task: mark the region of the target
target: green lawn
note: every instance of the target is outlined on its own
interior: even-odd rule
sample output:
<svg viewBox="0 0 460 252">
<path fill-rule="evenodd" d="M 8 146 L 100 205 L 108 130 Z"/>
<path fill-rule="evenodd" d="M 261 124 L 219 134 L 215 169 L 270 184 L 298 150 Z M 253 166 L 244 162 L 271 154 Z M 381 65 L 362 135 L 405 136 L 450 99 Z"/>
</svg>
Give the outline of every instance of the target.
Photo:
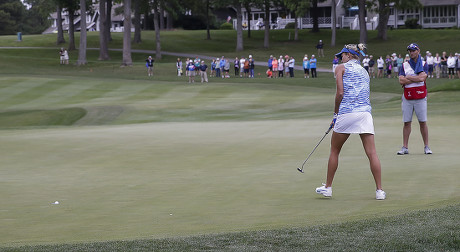
<svg viewBox="0 0 460 252">
<path fill-rule="evenodd" d="M 330 123 L 335 89 L 333 74 L 320 73 L 319 79 L 293 79 L 213 79 L 207 84 L 187 84 L 184 77 L 174 76 L 173 56 L 157 62 L 155 78 L 147 78 L 142 54 L 132 55 L 138 62 L 132 67 L 119 68 L 121 54 L 112 51 L 112 61 L 97 62 L 97 51 L 90 51 L 88 66 L 59 66 L 50 36 L 37 36 L 35 46 L 46 46 L 52 49 L 0 49 L 0 192 L 0 251 L 96 251 L 163 250 L 176 251 L 195 250 L 228 251 L 389 250 L 393 251 L 426 250 L 454 251 L 460 249 L 458 222 L 459 163 L 457 126 L 460 122 L 460 97 L 457 80 L 429 80 L 429 115 L 430 143 L 434 155 L 423 155 L 423 146 L 418 127 L 414 125 L 409 147 L 412 154 L 405 156 L 394 155 L 401 145 L 402 129 L 400 106 L 401 89 L 396 79 L 372 79 L 371 84 L 377 148 L 383 166 L 383 185 L 389 197 L 384 201 L 375 201 L 375 188 L 359 138 L 353 135 L 346 144 L 334 185 L 333 199 L 322 199 L 313 191 L 325 178 L 330 136 L 326 138 L 306 165 L 304 175 L 295 170 L 317 143 Z M 31 58 L 34 66 L 20 64 Z M 186 36 L 194 33 L 182 31 L 176 34 Z M 7 40 L 0 36 L 0 44 Z"/>
</svg>

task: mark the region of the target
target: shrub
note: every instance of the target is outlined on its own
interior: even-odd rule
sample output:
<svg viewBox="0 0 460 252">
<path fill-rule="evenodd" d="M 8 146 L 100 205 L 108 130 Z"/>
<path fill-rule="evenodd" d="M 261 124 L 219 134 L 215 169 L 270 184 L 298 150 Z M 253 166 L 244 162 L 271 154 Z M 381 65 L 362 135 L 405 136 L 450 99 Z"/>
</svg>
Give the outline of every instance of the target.
<svg viewBox="0 0 460 252">
<path fill-rule="evenodd" d="M 233 25 L 230 23 L 224 23 L 220 26 L 220 30 L 231 30 L 233 29 Z"/>
<path fill-rule="evenodd" d="M 295 29 L 295 23 L 293 22 L 289 23 L 287 23 L 285 27 L 285 29 Z"/>
<path fill-rule="evenodd" d="M 407 19 L 405 22 L 405 27 L 408 29 L 418 29 L 422 27 L 418 24 L 418 19 L 414 18 L 410 19 Z"/>
</svg>

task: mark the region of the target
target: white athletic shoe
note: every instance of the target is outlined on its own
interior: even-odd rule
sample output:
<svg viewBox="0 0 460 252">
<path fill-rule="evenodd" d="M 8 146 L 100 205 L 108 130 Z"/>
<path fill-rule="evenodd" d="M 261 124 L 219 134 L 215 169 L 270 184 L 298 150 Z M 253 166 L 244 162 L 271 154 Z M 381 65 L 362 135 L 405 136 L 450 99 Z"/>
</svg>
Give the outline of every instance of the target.
<svg viewBox="0 0 460 252">
<path fill-rule="evenodd" d="M 376 190 L 376 199 L 379 200 L 385 200 L 386 196 L 386 193 L 382 190 Z"/>
<path fill-rule="evenodd" d="M 316 188 L 316 193 L 321 194 L 326 197 L 331 197 L 332 195 L 332 187 L 328 187 L 326 188 L 324 183 L 323 182 L 323 186 Z"/>
<path fill-rule="evenodd" d="M 432 153 L 431 149 L 427 146 L 425 146 L 424 151 L 425 154 L 432 154 Z"/>
<path fill-rule="evenodd" d="M 409 154 L 408 148 L 404 147 L 402 147 L 400 151 L 397 152 L 397 155 L 402 155 Z"/>
</svg>

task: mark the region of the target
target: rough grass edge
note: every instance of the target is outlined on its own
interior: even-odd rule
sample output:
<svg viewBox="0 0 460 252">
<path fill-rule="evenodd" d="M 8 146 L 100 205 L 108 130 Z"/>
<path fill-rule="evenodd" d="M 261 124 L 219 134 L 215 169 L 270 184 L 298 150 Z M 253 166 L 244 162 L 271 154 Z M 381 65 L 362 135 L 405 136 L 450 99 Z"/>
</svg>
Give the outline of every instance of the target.
<svg viewBox="0 0 460 252">
<path fill-rule="evenodd" d="M 0 247 L 0 251 L 157 251 L 285 251 L 317 251 L 321 250 L 344 251 L 460 251 L 460 204 L 433 209 L 413 211 L 405 214 L 341 223 L 299 228 L 288 228 L 273 230 L 267 230 L 205 235 L 157 239 L 124 240 L 68 244 L 58 244 L 10 247 Z"/>
</svg>

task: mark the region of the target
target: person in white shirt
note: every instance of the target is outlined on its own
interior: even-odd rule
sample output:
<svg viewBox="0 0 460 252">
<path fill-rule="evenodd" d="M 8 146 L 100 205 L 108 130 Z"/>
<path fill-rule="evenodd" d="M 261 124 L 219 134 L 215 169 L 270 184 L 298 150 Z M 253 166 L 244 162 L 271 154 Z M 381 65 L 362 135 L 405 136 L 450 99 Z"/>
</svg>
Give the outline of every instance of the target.
<svg viewBox="0 0 460 252">
<path fill-rule="evenodd" d="M 378 78 L 382 78 L 383 77 L 384 61 L 382 56 L 380 56 L 380 57 L 377 61 L 378 72 L 377 76 Z"/>
<path fill-rule="evenodd" d="M 434 69 L 436 74 L 436 78 L 440 79 L 441 67 L 441 56 L 440 58 L 439 53 L 436 53 L 436 55 L 433 60 L 434 62 Z"/>
<path fill-rule="evenodd" d="M 366 55 L 364 59 L 362 61 L 364 69 L 369 73 L 369 62 L 370 60 L 367 55 Z"/>
<path fill-rule="evenodd" d="M 289 69 L 290 77 L 293 78 L 294 76 L 294 72 L 295 60 L 291 55 L 289 62 Z"/>
<path fill-rule="evenodd" d="M 460 80 L 460 54 L 458 53 L 455 54 L 457 59 L 456 60 L 456 65 L 457 73 Z"/>
<path fill-rule="evenodd" d="M 428 78 L 433 78 L 434 62 L 434 58 L 430 52 L 429 51 L 426 57 L 426 61 L 428 68 Z"/>
<path fill-rule="evenodd" d="M 240 71 L 240 78 L 244 77 L 243 76 L 244 70 L 244 65 L 245 61 L 246 61 L 244 57 L 241 57 L 240 62 L 240 69 L 239 67 Z"/>
<path fill-rule="evenodd" d="M 456 61 L 456 57 L 453 56 L 451 52 L 447 60 L 448 75 L 450 80 L 451 79 L 455 78 L 455 69 Z"/>
<path fill-rule="evenodd" d="M 278 62 L 278 77 L 284 77 L 284 66 L 285 62 L 282 55 L 280 55 Z"/>
</svg>

